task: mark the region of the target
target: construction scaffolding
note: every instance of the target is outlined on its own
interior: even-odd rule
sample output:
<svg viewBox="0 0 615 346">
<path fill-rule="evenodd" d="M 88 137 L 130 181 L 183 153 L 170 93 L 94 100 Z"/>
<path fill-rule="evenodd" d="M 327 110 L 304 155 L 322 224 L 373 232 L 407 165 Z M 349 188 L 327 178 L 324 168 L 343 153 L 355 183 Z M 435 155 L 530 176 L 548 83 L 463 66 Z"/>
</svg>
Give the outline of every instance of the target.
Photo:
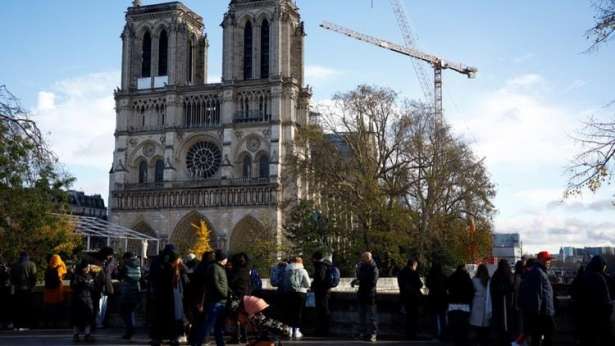
<svg viewBox="0 0 615 346">
<path fill-rule="evenodd" d="M 99 218 L 85 216 L 67 215 L 61 215 L 68 218 L 75 227 L 75 232 L 85 238 L 85 251 L 93 251 L 108 246 L 118 251 L 131 252 L 146 259 L 150 255 L 157 255 L 160 244 L 160 239 L 154 237 L 110 222 Z"/>
</svg>

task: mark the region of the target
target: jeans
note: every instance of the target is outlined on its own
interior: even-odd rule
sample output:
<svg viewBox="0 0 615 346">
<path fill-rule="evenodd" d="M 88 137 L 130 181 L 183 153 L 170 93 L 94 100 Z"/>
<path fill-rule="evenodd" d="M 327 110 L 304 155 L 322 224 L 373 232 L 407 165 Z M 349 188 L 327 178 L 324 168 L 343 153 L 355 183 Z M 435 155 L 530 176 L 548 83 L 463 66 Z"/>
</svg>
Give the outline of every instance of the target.
<svg viewBox="0 0 615 346">
<path fill-rule="evenodd" d="M 526 320 L 527 318 L 527 326 L 529 331 L 530 337 L 530 346 L 552 346 L 552 339 L 554 328 L 554 324 L 553 319 L 551 316 L 535 314 L 528 314 Z"/>
<path fill-rule="evenodd" d="M 99 308 L 98 313 L 96 319 L 96 323 L 97 327 L 101 327 L 102 328 L 104 324 L 107 310 L 108 302 L 108 296 L 103 294 L 100 298 L 99 303 Z"/>
<path fill-rule="evenodd" d="M 315 293 L 316 311 L 318 320 L 318 324 L 317 331 L 318 336 L 324 337 L 328 336 L 329 332 L 330 317 L 329 304 L 330 293 L 327 291 L 321 292 L 317 291 Z"/>
<path fill-rule="evenodd" d="M 15 315 L 14 320 L 14 324 L 16 328 L 32 328 L 32 294 L 30 290 L 16 290 L 14 297 L 14 311 Z"/>
<path fill-rule="evenodd" d="M 207 339 L 212 328 L 214 328 L 214 333 L 217 346 L 225 346 L 224 337 L 224 326 L 226 306 L 226 302 L 218 302 L 207 305 L 206 317 L 200 324 L 192 344 L 194 346 L 202 346 L 203 341 Z"/>
<path fill-rule="evenodd" d="M 130 335 L 134 334 L 135 326 L 135 311 L 137 307 L 137 303 L 121 303 L 121 313 L 126 329 L 126 334 Z"/>
<path fill-rule="evenodd" d="M 453 310 L 448 312 L 449 329 L 450 333 L 451 340 L 453 340 L 455 345 L 463 346 L 469 345 L 468 340 L 469 321 L 470 313 L 465 311 L 457 310 Z"/>
<path fill-rule="evenodd" d="M 378 327 L 377 310 L 377 306 L 374 304 L 366 304 L 359 301 L 359 321 L 360 321 L 358 334 L 367 336 L 376 335 Z"/>
</svg>

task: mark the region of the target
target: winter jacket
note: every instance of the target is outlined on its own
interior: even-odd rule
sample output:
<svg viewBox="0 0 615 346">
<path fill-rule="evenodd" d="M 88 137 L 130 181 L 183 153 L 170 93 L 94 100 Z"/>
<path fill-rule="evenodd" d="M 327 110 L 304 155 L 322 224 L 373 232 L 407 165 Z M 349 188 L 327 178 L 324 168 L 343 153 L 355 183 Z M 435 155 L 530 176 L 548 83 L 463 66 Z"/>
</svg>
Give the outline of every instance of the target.
<svg viewBox="0 0 615 346">
<path fill-rule="evenodd" d="M 223 266 L 216 262 L 210 265 L 207 269 L 207 274 L 205 280 L 206 280 L 205 299 L 206 304 L 212 304 L 222 302 L 226 302 L 229 296 L 229 288 L 227 276 L 226 272 Z"/>
<path fill-rule="evenodd" d="M 552 317 L 555 314 L 553 289 L 546 272 L 546 268 L 541 263 L 535 263 L 533 266 L 525 275 L 520 286 L 520 294 L 519 301 L 521 309 L 526 313 Z"/>
<path fill-rule="evenodd" d="M 327 282 L 327 275 L 329 268 L 330 264 L 320 260 L 313 262 L 314 267 L 314 271 L 312 283 L 311 287 L 312 291 L 319 293 L 324 293 L 329 292 L 330 288 Z"/>
<path fill-rule="evenodd" d="M 94 281 L 89 273 L 85 274 L 81 273 L 76 273 L 71 281 L 72 299 L 72 312 L 73 324 L 79 326 L 88 324 L 93 320 L 94 314 L 94 304 L 93 293 L 95 289 L 94 285 Z"/>
<path fill-rule="evenodd" d="M 398 275 L 397 279 L 400 292 L 400 296 L 402 303 L 407 304 L 416 304 L 422 294 L 421 291 L 423 284 L 418 273 L 407 266 L 402 269 Z"/>
<path fill-rule="evenodd" d="M 10 289 L 11 285 L 11 275 L 10 268 L 5 264 L 0 264 L 0 290 L 9 289 Z"/>
<path fill-rule="evenodd" d="M 447 300 L 446 281 L 446 277 L 443 273 L 440 272 L 436 273 L 431 273 L 427 276 L 426 281 L 426 285 L 429 290 L 428 300 L 431 308 L 433 312 L 441 312 L 446 311 L 448 305 Z"/>
<path fill-rule="evenodd" d="M 246 295 L 250 295 L 250 268 L 246 267 L 235 267 L 229 272 L 228 277 L 228 284 L 231 291 L 235 297 L 240 298 Z"/>
<path fill-rule="evenodd" d="M 472 302 L 470 321 L 470 325 L 478 327 L 489 327 L 492 314 L 492 309 L 490 289 L 490 280 L 485 287 L 479 278 L 475 277 L 472 280 L 474 291 L 474 296 Z"/>
<path fill-rule="evenodd" d="M 474 295 L 474 286 L 469 274 L 465 271 L 457 270 L 448 278 L 447 283 L 448 300 L 449 304 L 470 305 L 473 299 Z"/>
<path fill-rule="evenodd" d="M 363 304 L 374 305 L 376 304 L 377 282 L 379 278 L 379 271 L 374 261 L 368 263 L 361 262 L 357 267 L 356 276 L 359 286 L 357 295 L 358 295 L 359 302 Z"/>
<path fill-rule="evenodd" d="M 120 290 L 121 302 L 125 304 L 139 304 L 141 288 L 140 284 L 141 276 L 141 269 L 139 261 L 135 256 L 125 262 L 124 266 L 120 269 L 120 281 L 121 279 Z"/>
<path fill-rule="evenodd" d="M 19 262 L 12 268 L 11 273 L 11 280 L 16 290 L 24 291 L 28 291 L 32 289 L 36 284 L 36 279 L 37 269 L 35 264 L 29 260 L 26 259 Z"/>
<path fill-rule="evenodd" d="M 289 264 L 285 273 L 285 282 L 284 286 L 287 287 L 290 292 L 306 293 L 310 287 L 311 283 L 308 272 L 304 268 L 303 264 L 295 263 Z"/>
<path fill-rule="evenodd" d="M 493 323 L 497 330 L 505 331 L 509 331 L 512 325 L 512 321 L 514 308 L 513 306 L 514 286 L 513 275 L 509 272 L 507 273 L 497 269 L 492 278 L 491 285 L 491 294 L 493 310 Z"/>
<path fill-rule="evenodd" d="M 608 279 L 603 270 L 605 263 L 603 259 L 599 256 L 595 256 L 588 265 L 586 271 L 581 277 L 578 283 L 578 290 L 576 295 L 578 304 L 582 318 L 597 319 L 605 318 L 609 319 L 613 311 L 612 300 L 612 293 L 609 288 Z"/>
</svg>

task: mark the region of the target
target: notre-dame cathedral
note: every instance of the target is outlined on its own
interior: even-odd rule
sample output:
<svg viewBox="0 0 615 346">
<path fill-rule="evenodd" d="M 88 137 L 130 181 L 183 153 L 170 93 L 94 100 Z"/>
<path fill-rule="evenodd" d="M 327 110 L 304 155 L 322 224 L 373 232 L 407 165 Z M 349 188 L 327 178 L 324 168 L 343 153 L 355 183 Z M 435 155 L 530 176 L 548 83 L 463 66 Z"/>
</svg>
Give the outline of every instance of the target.
<svg viewBox="0 0 615 346">
<path fill-rule="evenodd" d="M 299 184 L 287 174 L 284 161 L 288 150 L 294 150 L 293 142 L 297 129 L 308 122 L 311 92 L 304 85 L 304 30 L 298 9 L 293 0 L 232 0 L 222 20 L 223 36 L 222 76 L 220 83 L 207 83 L 208 41 L 203 18 L 178 1 L 144 6 L 136 0 L 126 11 L 126 23 L 122 35 L 122 63 L 121 86 L 115 93 L 116 107 L 115 149 L 110 178 L 110 216 L 112 221 L 176 244 L 184 244 L 196 234 L 192 225 L 205 220 L 212 233 L 212 245 L 236 252 L 267 232 L 279 240 L 285 213 L 283 205 L 302 196 Z"/>
</svg>

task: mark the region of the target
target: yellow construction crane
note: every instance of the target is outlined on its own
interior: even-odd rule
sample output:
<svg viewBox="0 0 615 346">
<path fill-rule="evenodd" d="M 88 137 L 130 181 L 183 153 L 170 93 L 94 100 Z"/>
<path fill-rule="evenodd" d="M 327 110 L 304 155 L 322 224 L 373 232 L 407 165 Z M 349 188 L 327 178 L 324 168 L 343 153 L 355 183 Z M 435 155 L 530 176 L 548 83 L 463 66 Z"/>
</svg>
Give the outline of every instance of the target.
<svg viewBox="0 0 615 346">
<path fill-rule="evenodd" d="M 443 119 L 442 100 L 442 70 L 449 69 L 465 75 L 469 78 L 474 78 L 478 70 L 474 67 L 470 67 L 459 63 L 452 62 L 440 57 L 420 51 L 411 47 L 406 47 L 351 30 L 342 26 L 324 21 L 320 26 L 325 29 L 339 33 L 355 39 L 381 47 L 431 64 L 434 70 L 434 105 L 435 121 L 441 124 Z"/>
</svg>

